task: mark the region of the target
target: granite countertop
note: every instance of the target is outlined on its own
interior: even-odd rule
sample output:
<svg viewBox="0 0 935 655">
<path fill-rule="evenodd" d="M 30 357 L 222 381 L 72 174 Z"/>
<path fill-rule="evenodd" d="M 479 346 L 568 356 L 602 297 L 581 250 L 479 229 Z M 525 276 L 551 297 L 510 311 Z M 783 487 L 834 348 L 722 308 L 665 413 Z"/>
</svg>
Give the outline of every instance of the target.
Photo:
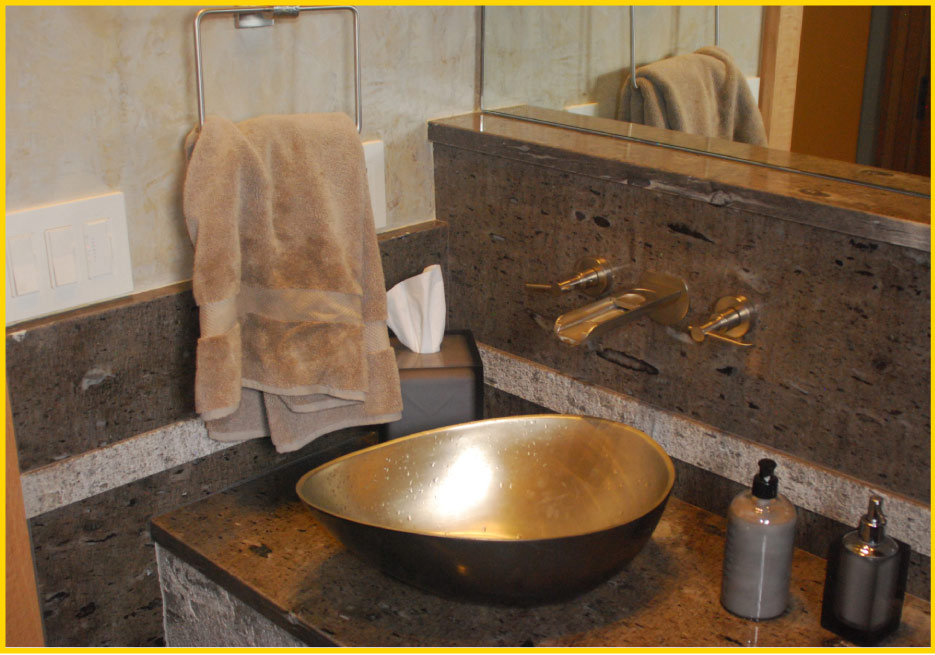
<svg viewBox="0 0 935 655">
<path fill-rule="evenodd" d="M 804 224 L 929 252 L 931 239 L 928 178 L 901 176 L 917 195 L 863 186 L 835 178 L 837 165 L 824 164 L 820 176 L 762 166 L 729 158 L 698 156 L 695 136 L 676 135 L 691 151 L 685 152 L 662 147 L 650 137 L 648 144 L 548 123 L 549 110 L 536 109 L 521 112 L 537 121 L 478 112 L 429 121 L 428 135 L 431 142 L 654 190 Z M 758 147 L 733 145 L 728 150 L 746 150 L 742 158 L 765 159 L 765 163 L 787 165 L 788 161 L 774 162 L 775 152 Z M 582 116 L 582 122 L 599 124 L 599 132 L 610 123 L 620 126 L 620 122 Z M 867 170 L 857 165 L 845 165 L 852 177 Z M 622 123 L 625 131 L 642 131 L 646 127 Z"/>
<path fill-rule="evenodd" d="M 157 543 L 198 570 L 287 631 L 310 644 L 381 647 L 507 646 L 578 647 L 623 646 L 735 647 L 739 646 L 816 647 L 848 644 L 819 626 L 825 561 L 798 549 L 794 557 L 789 609 L 778 619 L 754 623 L 731 615 L 718 604 L 725 519 L 671 497 L 650 543 L 623 571 L 590 592 L 561 603 L 528 608 L 486 606 L 438 598 L 390 578 L 353 557 L 319 525 L 294 493 L 295 482 L 313 464 L 301 462 L 153 519 L 152 532 Z M 930 646 L 929 603 L 907 595 L 901 628 L 881 646 Z"/>
</svg>

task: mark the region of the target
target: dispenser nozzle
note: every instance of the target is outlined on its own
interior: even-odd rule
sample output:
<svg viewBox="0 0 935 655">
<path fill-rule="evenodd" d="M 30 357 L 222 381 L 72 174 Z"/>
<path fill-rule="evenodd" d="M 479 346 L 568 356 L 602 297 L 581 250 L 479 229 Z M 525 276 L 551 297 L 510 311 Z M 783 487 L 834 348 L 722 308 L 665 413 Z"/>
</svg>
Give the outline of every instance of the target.
<svg viewBox="0 0 935 655">
<path fill-rule="evenodd" d="M 778 478 L 774 472 L 777 465 L 774 460 L 765 458 L 758 461 L 759 468 L 759 472 L 754 478 L 752 488 L 753 495 L 759 498 L 766 499 L 776 498 L 778 491 Z"/>
<path fill-rule="evenodd" d="M 882 510 L 883 498 L 876 494 L 870 496 L 867 513 L 861 519 L 858 528 L 860 537 L 863 541 L 871 544 L 875 544 L 882 540 L 885 534 L 886 519 Z"/>
</svg>

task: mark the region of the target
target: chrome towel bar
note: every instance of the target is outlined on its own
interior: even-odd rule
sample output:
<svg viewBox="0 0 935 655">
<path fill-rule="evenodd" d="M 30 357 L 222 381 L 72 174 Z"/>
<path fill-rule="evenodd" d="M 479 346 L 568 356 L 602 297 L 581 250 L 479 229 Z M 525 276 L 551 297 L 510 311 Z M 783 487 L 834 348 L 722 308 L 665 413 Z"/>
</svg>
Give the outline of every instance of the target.
<svg viewBox="0 0 935 655">
<path fill-rule="evenodd" d="M 237 28 L 258 27 L 272 25 L 275 17 L 294 17 L 305 11 L 348 11 L 352 13 L 354 34 L 355 102 L 355 123 L 359 134 L 362 128 L 361 86 L 359 32 L 359 16 L 356 8 L 351 6 L 245 6 L 243 7 L 211 8 L 199 10 L 194 19 L 195 60 L 199 122 L 199 127 L 203 127 L 205 118 L 204 90 L 201 33 L 201 21 L 207 16 L 227 14 L 234 14 Z"/>
</svg>

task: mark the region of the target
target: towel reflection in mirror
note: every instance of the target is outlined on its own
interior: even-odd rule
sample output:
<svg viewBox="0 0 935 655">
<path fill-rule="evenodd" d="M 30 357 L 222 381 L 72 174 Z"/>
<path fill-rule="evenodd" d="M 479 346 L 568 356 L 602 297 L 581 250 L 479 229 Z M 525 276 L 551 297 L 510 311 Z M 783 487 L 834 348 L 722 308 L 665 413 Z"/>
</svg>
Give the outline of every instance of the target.
<svg viewBox="0 0 935 655">
<path fill-rule="evenodd" d="M 631 84 L 629 74 L 622 86 L 618 116 L 620 120 L 710 137 L 726 139 L 764 146 L 767 142 L 762 116 L 745 77 L 729 54 L 722 47 L 706 46 L 693 53 L 666 58 L 636 69 L 636 88 Z"/>
</svg>

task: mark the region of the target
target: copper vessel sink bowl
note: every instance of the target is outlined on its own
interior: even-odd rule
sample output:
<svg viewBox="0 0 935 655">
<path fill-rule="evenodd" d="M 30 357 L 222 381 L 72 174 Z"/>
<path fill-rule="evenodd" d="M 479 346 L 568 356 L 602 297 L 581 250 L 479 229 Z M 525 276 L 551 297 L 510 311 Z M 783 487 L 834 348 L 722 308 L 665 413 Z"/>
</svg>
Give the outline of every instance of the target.
<svg viewBox="0 0 935 655">
<path fill-rule="evenodd" d="M 477 421 L 419 433 L 345 455 L 306 473 L 297 484 L 297 492 L 323 525 L 354 554 L 397 579 L 439 595 L 497 604 L 535 604 L 570 597 L 593 587 L 620 570 L 640 551 L 654 530 L 676 478 L 672 462 L 660 446 L 642 432 L 611 420 L 565 415 L 532 415 Z"/>
</svg>

